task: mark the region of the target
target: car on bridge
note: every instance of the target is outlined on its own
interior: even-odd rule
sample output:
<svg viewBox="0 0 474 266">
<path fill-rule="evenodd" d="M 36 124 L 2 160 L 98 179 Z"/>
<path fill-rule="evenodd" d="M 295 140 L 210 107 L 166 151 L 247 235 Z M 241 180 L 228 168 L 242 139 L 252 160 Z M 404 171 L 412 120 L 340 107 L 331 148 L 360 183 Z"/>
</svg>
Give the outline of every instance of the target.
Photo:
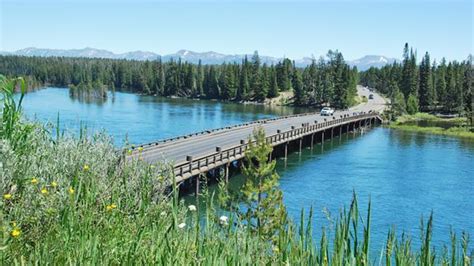
<svg viewBox="0 0 474 266">
<path fill-rule="evenodd" d="M 334 114 L 335 110 L 332 108 L 328 107 L 324 107 L 323 109 L 322 107 L 320 114 L 323 116 L 329 116 Z"/>
</svg>

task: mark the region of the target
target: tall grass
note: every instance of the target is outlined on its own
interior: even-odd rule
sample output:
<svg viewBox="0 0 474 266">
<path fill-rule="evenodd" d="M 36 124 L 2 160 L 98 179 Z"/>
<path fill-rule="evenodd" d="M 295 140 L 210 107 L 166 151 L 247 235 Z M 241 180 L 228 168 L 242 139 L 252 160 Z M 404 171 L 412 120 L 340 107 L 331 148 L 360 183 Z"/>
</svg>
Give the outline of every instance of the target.
<svg viewBox="0 0 474 266">
<path fill-rule="evenodd" d="M 87 264 L 115 265 L 119 264 L 172 265 L 372 265 L 376 264 L 413 265 L 471 265 L 473 253 L 469 249 L 469 237 L 464 233 L 459 240 L 456 235 L 451 234 L 452 245 L 441 252 L 433 249 L 431 241 L 433 220 L 431 215 L 426 225 L 422 222 L 423 245 L 417 249 L 413 248 L 410 237 L 404 235 L 399 238 L 393 229 L 389 231 L 386 246 L 379 254 L 370 254 L 372 205 L 368 206 L 367 216 L 361 216 L 355 194 L 349 209 L 341 211 L 335 222 L 335 229 L 322 229 L 319 240 L 313 239 L 312 209 L 307 218 L 302 211 L 299 225 L 287 220 L 277 234 L 277 241 L 265 241 L 242 220 L 232 213 L 222 211 L 222 206 L 214 205 L 213 195 L 206 195 L 206 205 L 198 209 L 186 205 L 178 196 L 176 185 L 169 196 L 165 194 L 165 180 L 173 179 L 167 164 L 149 165 L 140 160 L 124 163 L 121 154 L 116 152 L 110 138 L 104 134 L 74 136 L 58 134 L 52 138 L 54 127 L 45 127 L 17 119 L 9 134 L 2 134 L 0 142 L 0 190 L 2 197 L 0 204 L 0 265 L 25 264 Z M 13 101 L 12 95 L 6 93 L 7 101 Z M 22 107 L 16 103 L 16 113 Z M 22 136 L 20 146 L 17 136 Z M 2 117 L 2 122 L 10 118 Z"/>
</svg>

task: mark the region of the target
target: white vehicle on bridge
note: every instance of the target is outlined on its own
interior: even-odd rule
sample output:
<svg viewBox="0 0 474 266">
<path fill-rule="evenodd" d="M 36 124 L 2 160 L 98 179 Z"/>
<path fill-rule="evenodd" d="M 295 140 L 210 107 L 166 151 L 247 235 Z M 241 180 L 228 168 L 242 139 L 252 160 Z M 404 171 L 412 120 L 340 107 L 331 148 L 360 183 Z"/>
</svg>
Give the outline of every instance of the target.
<svg viewBox="0 0 474 266">
<path fill-rule="evenodd" d="M 335 110 L 332 108 L 328 107 L 324 107 L 323 109 L 322 107 L 320 114 L 323 116 L 329 116 L 334 114 Z"/>
</svg>

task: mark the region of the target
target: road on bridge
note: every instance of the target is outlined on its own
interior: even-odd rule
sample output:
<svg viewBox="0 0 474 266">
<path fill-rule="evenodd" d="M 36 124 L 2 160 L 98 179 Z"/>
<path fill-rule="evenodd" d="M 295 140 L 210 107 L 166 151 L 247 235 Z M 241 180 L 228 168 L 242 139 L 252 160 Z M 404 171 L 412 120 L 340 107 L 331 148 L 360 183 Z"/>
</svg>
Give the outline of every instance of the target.
<svg viewBox="0 0 474 266">
<path fill-rule="evenodd" d="M 255 127 L 259 126 L 263 127 L 267 135 L 271 135 L 276 134 L 278 129 L 282 132 L 290 130 L 292 126 L 298 128 L 304 123 L 314 123 L 314 121 L 322 122 L 325 118 L 329 120 L 327 116 L 322 116 L 318 113 L 301 116 L 296 116 L 283 119 L 273 120 L 267 121 L 266 123 L 254 124 L 216 131 L 208 133 L 175 140 L 167 142 L 163 142 L 158 145 L 148 147 L 139 152 L 135 150 L 128 158 L 132 159 L 140 156 L 145 162 L 154 163 L 160 161 L 164 161 L 169 162 L 175 165 L 186 161 L 186 157 L 189 155 L 195 158 L 211 154 L 216 151 L 216 147 L 221 147 L 223 150 L 240 144 L 240 140 L 247 140 L 252 133 Z M 334 115 L 336 117 L 347 114 L 351 115 L 355 112 L 383 111 L 386 105 L 385 99 L 378 94 L 358 85 L 358 95 L 367 97 L 368 103 L 362 103 L 347 110 L 337 110 Z M 370 94 L 373 94 L 374 99 L 369 99 Z"/>
</svg>

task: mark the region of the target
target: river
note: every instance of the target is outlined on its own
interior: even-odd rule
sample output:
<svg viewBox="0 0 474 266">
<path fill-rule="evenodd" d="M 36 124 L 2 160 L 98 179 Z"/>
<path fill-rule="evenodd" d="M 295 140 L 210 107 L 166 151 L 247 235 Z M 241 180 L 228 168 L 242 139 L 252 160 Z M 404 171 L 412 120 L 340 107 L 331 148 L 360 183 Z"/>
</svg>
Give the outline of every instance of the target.
<svg viewBox="0 0 474 266">
<path fill-rule="evenodd" d="M 449 243 L 449 232 L 452 227 L 458 234 L 463 230 L 474 236 L 474 142 L 448 137 L 403 132 L 379 127 L 362 134 L 349 134 L 325 143 L 323 147 L 316 145 L 313 150 L 306 149 L 301 153 L 290 153 L 287 165 L 280 158 L 277 164 L 277 170 L 281 177 L 280 184 L 288 212 L 295 220 L 299 219 L 300 210 L 314 208 L 315 237 L 320 237 L 320 227 L 330 227 L 331 222 L 327 215 L 335 218 L 342 207 L 350 203 L 353 191 L 357 192 L 360 208 L 365 210 L 370 196 L 372 203 L 372 248 L 381 249 L 390 226 L 394 225 L 399 235 L 403 230 L 413 236 L 414 245 L 418 241 L 421 215 L 427 220 L 430 212 L 434 213 L 433 243 L 439 248 Z M 67 89 L 49 88 L 27 94 L 24 103 L 24 110 L 27 117 L 41 121 L 56 123 L 58 115 L 61 126 L 77 133 L 80 122 L 86 124 L 90 132 L 103 129 L 114 137 L 116 145 L 121 145 L 127 135 L 130 143 L 142 143 L 198 131 L 281 115 L 307 111 L 303 109 L 227 103 L 181 99 L 171 99 L 117 92 L 105 101 L 87 101 L 70 98 Z M 243 181 L 243 177 L 238 175 L 231 178 L 232 186 L 236 189 Z"/>
</svg>

